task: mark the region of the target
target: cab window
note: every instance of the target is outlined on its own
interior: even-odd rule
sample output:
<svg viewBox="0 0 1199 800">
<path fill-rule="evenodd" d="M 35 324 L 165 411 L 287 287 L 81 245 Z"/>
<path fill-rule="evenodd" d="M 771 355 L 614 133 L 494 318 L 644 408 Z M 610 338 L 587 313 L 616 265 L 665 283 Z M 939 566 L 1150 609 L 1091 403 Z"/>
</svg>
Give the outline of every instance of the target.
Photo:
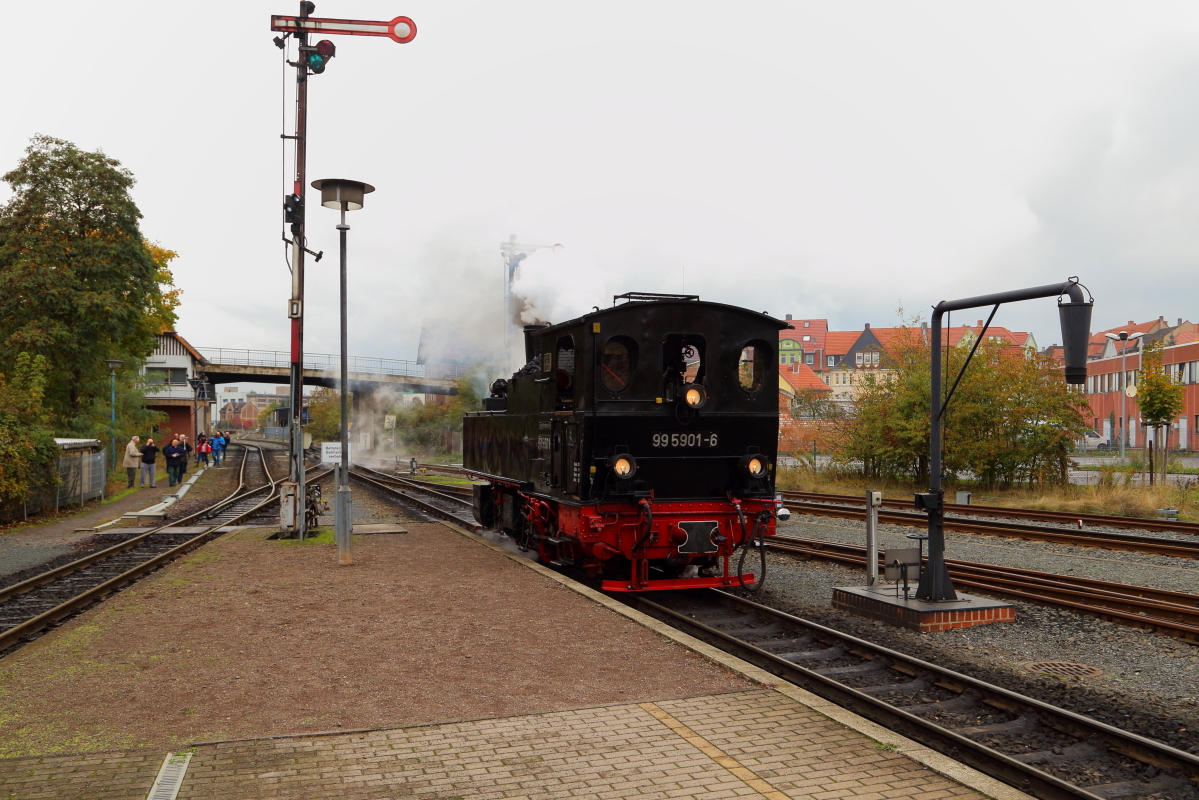
<svg viewBox="0 0 1199 800">
<path fill-rule="evenodd" d="M 703 336 L 696 334 L 669 334 L 663 338 L 663 351 L 664 381 L 667 385 L 679 386 L 691 383 L 703 384 L 706 376 L 705 352 L 706 344 Z"/>
<path fill-rule="evenodd" d="M 760 341 L 751 341 L 742 348 L 738 363 L 738 382 L 742 390 L 751 394 L 757 392 L 763 385 L 766 379 L 767 365 L 771 357 L 772 350 L 767 343 Z"/>
<path fill-rule="evenodd" d="M 628 386 L 636 369 L 637 355 L 636 343 L 627 337 L 617 336 L 608 340 L 600 354 L 599 379 L 602 386 L 614 394 L 624 391 Z"/>
</svg>

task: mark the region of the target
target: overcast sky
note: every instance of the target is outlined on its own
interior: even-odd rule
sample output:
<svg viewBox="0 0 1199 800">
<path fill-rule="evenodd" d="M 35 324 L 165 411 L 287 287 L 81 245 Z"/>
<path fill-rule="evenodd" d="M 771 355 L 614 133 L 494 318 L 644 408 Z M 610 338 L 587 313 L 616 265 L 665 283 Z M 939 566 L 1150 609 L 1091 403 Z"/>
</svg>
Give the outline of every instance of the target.
<svg viewBox="0 0 1199 800">
<path fill-rule="evenodd" d="M 316 16 L 386 20 L 405 13 L 420 31 L 410 45 L 369 37 L 336 37 L 338 57 L 310 83 L 309 178 L 351 177 L 377 186 L 365 209 L 350 215 L 350 353 L 412 359 L 424 316 L 494 321 L 502 315 L 499 242 L 514 232 L 522 242 L 566 245 L 528 258 L 517 285 L 543 317 L 560 322 L 627 290 L 687 292 L 784 316 L 827 318 L 835 330 L 894 324 L 896 308 L 923 315 L 939 300 L 1081 277 L 1096 297 L 1094 328 L 1157 317 L 1194 319 L 1199 224 L 1199 4 L 1071 2 L 611 2 L 605 3 L 318 0 Z M 108 153 L 135 173 L 145 236 L 181 253 L 173 268 L 183 295 L 179 331 L 196 345 L 286 350 L 288 284 L 279 207 L 292 175 L 278 134 L 291 131 L 294 76 L 271 41 L 269 14 L 295 14 L 296 2 L 54 2 L 0 4 L 6 76 L 1 84 L 0 172 L 15 166 L 31 136 L 41 132 Z M 327 257 L 308 271 L 307 350 L 337 352 L 336 213 L 309 204 L 309 243 Z M 1002 308 L 995 323 L 1034 332 L 1042 346 L 1059 340 L 1052 299 Z"/>
</svg>

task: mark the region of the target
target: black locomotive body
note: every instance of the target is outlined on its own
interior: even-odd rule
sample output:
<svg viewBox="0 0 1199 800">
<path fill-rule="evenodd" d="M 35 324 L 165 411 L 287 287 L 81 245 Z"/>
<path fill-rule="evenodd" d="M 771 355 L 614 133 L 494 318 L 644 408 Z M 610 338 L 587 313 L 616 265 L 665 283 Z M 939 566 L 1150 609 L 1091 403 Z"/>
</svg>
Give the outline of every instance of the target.
<svg viewBox="0 0 1199 800">
<path fill-rule="evenodd" d="M 749 310 L 687 296 L 630 294 L 615 299 L 625 301 L 565 323 L 525 328 L 526 366 L 507 380 L 496 380 L 482 410 L 464 419 L 464 465 L 467 472 L 488 482 L 475 487 L 474 513 L 480 524 L 501 529 L 525 548 L 536 548 L 543 562 L 579 566 L 611 591 L 742 585 L 755 579 L 736 568 L 737 550 L 774 533 L 774 473 L 778 428 L 777 332 L 788 324 Z"/>
</svg>

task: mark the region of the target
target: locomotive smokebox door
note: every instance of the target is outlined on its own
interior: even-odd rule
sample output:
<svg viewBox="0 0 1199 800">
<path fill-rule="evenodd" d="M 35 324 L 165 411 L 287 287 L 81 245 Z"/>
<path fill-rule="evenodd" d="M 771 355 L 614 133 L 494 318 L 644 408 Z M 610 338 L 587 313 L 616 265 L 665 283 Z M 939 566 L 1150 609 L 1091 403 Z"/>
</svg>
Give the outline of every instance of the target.
<svg viewBox="0 0 1199 800">
<path fill-rule="evenodd" d="M 679 526 L 687 535 L 686 542 L 679 546 L 679 552 L 696 554 L 713 553 L 718 552 L 718 546 L 711 539 L 720 532 L 716 521 L 694 521 L 692 522 L 679 522 Z"/>
</svg>

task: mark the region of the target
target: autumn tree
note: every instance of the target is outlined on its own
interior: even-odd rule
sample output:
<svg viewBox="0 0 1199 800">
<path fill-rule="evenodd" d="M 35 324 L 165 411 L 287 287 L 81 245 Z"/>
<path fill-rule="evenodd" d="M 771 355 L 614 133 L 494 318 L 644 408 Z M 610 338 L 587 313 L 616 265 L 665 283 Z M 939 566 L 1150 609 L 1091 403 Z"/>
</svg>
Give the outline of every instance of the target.
<svg viewBox="0 0 1199 800">
<path fill-rule="evenodd" d="M 155 334 L 174 326 L 179 291 L 171 289 L 169 264 L 175 253 L 145 241 L 138 226 L 141 215 L 130 194 L 135 178 L 119 162 L 99 152 L 87 152 L 66 141 L 40 135 L 33 138 L 22 161 L 3 177 L 14 193 L 0 209 L 0 372 L 13 369 L 23 354 L 40 357 L 45 364 L 44 402 L 52 427 L 95 436 L 106 422 L 110 378 L 105 359 L 123 360 L 122 383 L 128 383 L 155 346 Z"/>
<path fill-rule="evenodd" d="M 22 353 L 17 356 L 9 372 L 0 376 L 0 504 L 20 503 L 40 488 L 49 488 L 57 484 L 57 459 L 59 452 L 49 426 L 49 417 L 43 404 L 47 365 L 44 357 Z"/>
<path fill-rule="evenodd" d="M 1163 366 L 1163 344 L 1161 340 L 1147 341 L 1142 345 L 1141 366 L 1137 389 L 1137 400 L 1141 415 L 1148 424 L 1162 425 L 1173 421 L 1185 406 L 1183 386 L 1167 374 Z"/>
<path fill-rule="evenodd" d="M 479 369 L 472 369 L 469 373 L 456 381 L 457 394 L 450 397 L 448 402 L 442 405 L 430 403 L 406 405 L 393 410 L 397 417 L 396 426 L 397 433 L 405 443 L 427 452 L 439 452 L 444 450 L 445 433 L 450 432 L 462 432 L 462 416 L 467 412 L 479 410 L 481 406 L 481 393 L 476 384 L 481 381 Z"/>
<path fill-rule="evenodd" d="M 981 342 L 943 417 L 943 461 L 945 476 L 972 475 L 987 485 L 1010 485 L 1021 480 L 1036 483 L 1063 481 L 1072 444 L 1085 428 L 1080 396 L 1068 391 L 1059 371 L 1048 359 L 1013 346 Z M 909 328 L 890 345 L 883 358 L 883 371 L 866 373 L 848 410 L 826 415 L 833 429 L 834 459 L 843 467 L 859 467 L 867 477 L 883 477 L 924 482 L 928 480 L 930 353 L 919 329 Z M 970 341 L 946 352 L 945 391 L 949 388 L 969 353 Z"/>
<path fill-rule="evenodd" d="M 1164 453 L 1168 446 L 1168 426 L 1184 408 L 1184 387 L 1167 374 L 1163 366 L 1163 342 L 1159 339 L 1143 343 L 1142 348 L 1140 373 L 1137 387 L 1137 398 L 1140 414 L 1147 426 L 1154 427 L 1166 435 L 1158 435 L 1154 438 L 1164 456 L 1159 461 L 1164 481 L 1168 468 Z"/>
</svg>

